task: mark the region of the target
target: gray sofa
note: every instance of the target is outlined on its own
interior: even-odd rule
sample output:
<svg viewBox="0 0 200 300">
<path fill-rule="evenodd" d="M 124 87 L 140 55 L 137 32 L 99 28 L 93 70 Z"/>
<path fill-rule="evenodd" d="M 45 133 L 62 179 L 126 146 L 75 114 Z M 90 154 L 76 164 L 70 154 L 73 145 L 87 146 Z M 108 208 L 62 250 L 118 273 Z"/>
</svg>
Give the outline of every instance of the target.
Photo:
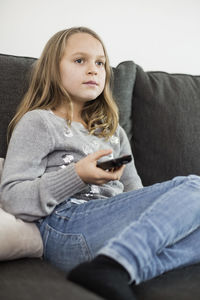
<svg viewBox="0 0 200 300">
<path fill-rule="evenodd" d="M 120 122 L 126 131 L 131 143 L 137 169 L 145 186 L 170 179 L 177 175 L 200 174 L 200 76 L 194 76 L 183 74 L 170 74 L 163 72 L 144 72 L 143 68 L 130 61 L 119 64 L 116 68 L 113 68 L 114 74 L 113 91 L 120 110 Z M 72 300 L 79 299 L 101 299 L 95 295 L 65 280 L 65 274 L 39 258 L 22 258 L 9 261 L 0 261 L 0 299 L 4 300 L 18 299 L 23 300 L 42 299 L 55 300 L 68 299 Z M 5 157 L 7 147 L 6 136 L 7 126 L 13 116 L 19 102 L 27 87 L 29 70 L 34 62 L 35 58 L 20 57 L 0 54 L 0 157 Z M 150 300 L 162 300 L 169 299 L 173 300 L 200 299 L 200 263 L 170 272 L 132 288 L 139 299 Z"/>
</svg>

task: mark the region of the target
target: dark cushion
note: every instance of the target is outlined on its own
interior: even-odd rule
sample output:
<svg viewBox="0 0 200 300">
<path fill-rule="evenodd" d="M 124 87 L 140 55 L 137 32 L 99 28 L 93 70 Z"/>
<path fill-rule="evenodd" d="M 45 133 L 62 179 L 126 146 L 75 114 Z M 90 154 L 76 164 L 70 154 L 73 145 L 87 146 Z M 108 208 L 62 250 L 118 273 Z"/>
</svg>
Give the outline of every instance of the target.
<svg viewBox="0 0 200 300">
<path fill-rule="evenodd" d="M 5 157 L 7 149 L 7 128 L 9 123 L 13 117 L 15 113 L 17 107 L 27 87 L 28 77 L 29 71 L 31 66 L 35 60 L 34 58 L 30 58 L 8 55 L 0 54 L 0 157 Z"/>
<path fill-rule="evenodd" d="M 133 91 L 136 75 L 136 65 L 131 61 L 126 61 L 121 63 L 115 68 L 113 68 L 114 81 L 113 82 L 113 95 L 119 108 L 119 122 L 122 127 L 123 127 L 127 134 L 129 139 L 130 140 L 132 136 L 132 97 Z"/>
<path fill-rule="evenodd" d="M 103 299 L 86 290 L 66 280 L 66 274 L 58 270 L 46 262 L 39 259 L 20 259 L 15 261 L 5 262 L 0 262 L 0 299 L 5 300 L 51 300 L 63 300 L 67 299 L 74 300 L 100 300 Z"/>
<path fill-rule="evenodd" d="M 194 76 L 183 74 L 170 74 L 163 72 L 144 72 L 142 68 L 137 65 L 137 72 L 133 95 L 133 116 L 132 120 L 133 130 L 133 137 L 131 141 L 137 169 L 142 179 L 144 185 L 150 185 L 157 182 L 161 182 L 172 178 L 178 175 L 187 175 L 192 173 L 200 175 L 200 76 Z"/>
<path fill-rule="evenodd" d="M 183 268 L 177 269 L 166 273 L 160 276 L 145 282 L 137 286 L 133 286 L 134 293 L 137 295 L 137 300 L 195 300 L 200 299 L 200 288 L 199 284 L 200 280 L 200 264 L 190 266 Z"/>
</svg>

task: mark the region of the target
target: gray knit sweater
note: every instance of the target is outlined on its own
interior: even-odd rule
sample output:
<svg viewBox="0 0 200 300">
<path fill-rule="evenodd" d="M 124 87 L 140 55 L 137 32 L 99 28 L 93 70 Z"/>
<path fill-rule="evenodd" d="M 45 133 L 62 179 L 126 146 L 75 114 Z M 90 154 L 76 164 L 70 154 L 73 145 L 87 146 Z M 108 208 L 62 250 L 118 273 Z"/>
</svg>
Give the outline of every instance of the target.
<svg viewBox="0 0 200 300">
<path fill-rule="evenodd" d="M 70 128 L 64 119 L 55 115 L 52 111 L 38 109 L 25 114 L 15 128 L 10 141 L 4 166 L 1 185 L 1 199 L 3 207 L 5 210 L 26 221 L 32 221 L 50 214 L 58 204 L 71 197 L 86 200 L 112 197 L 124 191 L 128 191 L 142 187 L 141 181 L 138 175 L 133 161 L 127 165 L 120 181 L 112 181 L 100 186 L 88 184 L 82 181 L 75 170 L 75 163 L 82 158 L 93 152 L 102 149 L 112 148 L 113 152 L 107 159 L 120 156 L 131 153 L 130 145 L 127 137 L 123 129 L 119 125 L 115 134 L 108 140 L 89 134 L 82 124 L 77 122 L 72 122 Z"/>
</svg>

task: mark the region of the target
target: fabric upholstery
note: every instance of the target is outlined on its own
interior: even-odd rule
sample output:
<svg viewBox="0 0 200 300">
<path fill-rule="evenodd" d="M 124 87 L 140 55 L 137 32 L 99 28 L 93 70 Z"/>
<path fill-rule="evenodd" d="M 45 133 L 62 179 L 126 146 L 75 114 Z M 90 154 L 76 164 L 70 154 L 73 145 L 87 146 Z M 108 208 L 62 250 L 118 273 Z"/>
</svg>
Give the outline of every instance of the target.
<svg viewBox="0 0 200 300">
<path fill-rule="evenodd" d="M 0 183 L 1 181 L 1 177 L 3 168 L 4 160 L 3 158 L 0 158 Z"/>
<path fill-rule="evenodd" d="M 9 55 L 0 54 L 0 157 L 5 157 L 7 148 L 7 128 L 9 123 L 13 117 L 15 113 L 17 107 L 25 91 L 27 86 L 30 67 L 33 63 L 36 60 L 32 58 L 20 57 Z"/>
<path fill-rule="evenodd" d="M 195 174 L 200 175 L 200 107 L 200 76 L 195 76 L 184 74 L 170 74 L 163 72 L 144 72 L 142 68 L 137 65 L 137 72 L 133 95 L 132 123 L 133 131 L 132 146 L 137 169 L 142 179 L 144 185 L 149 185 L 167 180 L 179 175 Z"/>
<path fill-rule="evenodd" d="M 134 84 L 136 76 L 136 65 L 131 61 L 126 61 L 121 63 L 115 68 L 113 68 L 114 81 L 113 82 L 113 95 L 119 108 L 119 121 L 121 126 L 123 127 L 127 134 L 129 139 L 131 139 L 132 135 L 132 101 L 132 95 L 134 87 Z"/>
<path fill-rule="evenodd" d="M 17 219 L 12 215 L 6 212 L 0 207 L 0 260 L 12 260 L 17 258 L 26 257 L 41 257 L 43 252 L 43 246 L 41 237 L 39 231 L 34 223 L 26 223 L 19 219 Z"/>
<path fill-rule="evenodd" d="M 0 275 L 0 299 L 3 300 L 103 300 L 103 299 L 88 291 L 66 280 L 66 274 L 55 268 L 45 261 L 36 258 L 34 259 L 20 259 L 12 261 L 5 262 L 1 262 L 0 265 L 1 270 Z"/>
</svg>

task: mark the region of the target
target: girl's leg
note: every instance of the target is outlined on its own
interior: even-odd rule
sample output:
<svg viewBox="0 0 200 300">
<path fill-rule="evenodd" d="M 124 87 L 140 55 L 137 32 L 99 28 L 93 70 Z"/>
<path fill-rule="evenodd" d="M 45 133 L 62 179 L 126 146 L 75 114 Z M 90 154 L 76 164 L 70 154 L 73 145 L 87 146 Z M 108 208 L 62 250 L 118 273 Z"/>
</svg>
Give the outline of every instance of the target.
<svg viewBox="0 0 200 300">
<path fill-rule="evenodd" d="M 120 263 L 129 273 L 132 281 L 139 283 L 149 279 L 171 269 L 185 265 L 195 263 L 200 260 L 200 251 L 193 251 L 193 246 L 198 243 L 195 236 L 200 236 L 200 202 L 200 177 L 191 175 L 184 179 L 182 183 L 160 196 L 147 210 L 143 212 L 138 220 L 133 222 L 116 237 L 110 240 L 108 244 L 98 252 L 110 257 Z"/>
<path fill-rule="evenodd" d="M 133 285 L 129 285 L 130 281 L 130 277 L 127 272 L 125 268 L 124 268 L 114 260 L 106 256 L 102 255 L 98 255 L 97 257 L 90 262 L 88 262 L 81 264 L 70 272 L 68 278 L 69 280 L 74 282 L 95 293 L 108 299 L 123 300 L 131 300 L 136 299 L 134 295 Z M 186 266 L 189 262 L 191 264 L 190 258 L 192 258 L 192 263 L 196 263 L 200 261 L 200 256 L 199 252 L 200 246 L 200 228 L 199 228 L 185 238 L 180 241 L 169 247 L 164 249 L 162 253 L 155 255 L 155 261 L 162 266 L 164 266 L 164 270 L 167 271 L 172 268 L 173 262 L 175 260 L 182 265 Z M 149 267 L 150 273 L 148 279 L 153 275 Z"/>
<path fill-rule="evenodd" d="M 163 266 L 163 268 L 165 272 L 170 270 L 174 268 L 174 260 L 178 261 L 177 262 L 177 267 L 181 267 L 193 264 L 198 263 L 200 262 L 200 255 L 199 251 L 200 247 L 200 228 L 199 226 L 196 230 L 186 237 L 182 239 L 178 242 L 171 246 L 166 248 L 160 253 L 156 256 L 157 263 Z"/>
<path fill-rule="evenodd" d="M 109 240 L 133 224 L 133 221 L 137 221 L 142 213 L 152 206 L 154 202 L 159 201 L 160 197 L 186 182 L 191 180 L 184 177 L 178 177 L 173 180 L 127 193 L 122 194 L 110 199 L 90 201 L 84 204 L 78 205 L 69 201 L 58 206 L 53 213 L 42 222 L 39 226 L 43 238 L 44 246 L 44 257 L 51 262 L 60 268 L 68 271 L 83 261 L 91 260 L 101 248 L 107 244 Z M 176 194 L 172 200 L 174 206 L 176 202 Z M 113 249 L 109 245 L 106 249 Z M 162 220 L 162 216 L 157 216 Z M 114 241 L 111 243 L 114 245 Z"/>
<path fill-rule="evenodd" d="M 82 205 L 76 205 L 70 202 L 59 206 L 51 216 L 49 217 L 39 226 L 43 237 L 45 252 L 45 258 L 64 270 L 68 271 L 81 262 L 92 259 L 97 251 L 111 238 L 116 235 L 134 220 L 137 220 L 143 211 L 149 207 L 158 197 L 172 188 L 182 183 L 185 178 L 179 178 L 175 181 L 171 181 L 149 187 L 136 191 L 120 195 L 111 199 L 91 201 Z M 133 292 L 128 283 L 129 279 L 129 275 L 124 268 L 112 261 L 104 257 L 103 259 L 97 257 L 98 263 L 92 271 L 92 277 L 88 278 L 89 269 L 87 266 L 87 272 L 83 269 L 83 273 L 78 271 L 78 277 L 85 280 L 84 283 L 76 282 L 80 284 L 107 299 L 124 300 L 131 300 L 135 299 Z M 70 280 L 75 281 L 71 278 Z"/>
</svg>

